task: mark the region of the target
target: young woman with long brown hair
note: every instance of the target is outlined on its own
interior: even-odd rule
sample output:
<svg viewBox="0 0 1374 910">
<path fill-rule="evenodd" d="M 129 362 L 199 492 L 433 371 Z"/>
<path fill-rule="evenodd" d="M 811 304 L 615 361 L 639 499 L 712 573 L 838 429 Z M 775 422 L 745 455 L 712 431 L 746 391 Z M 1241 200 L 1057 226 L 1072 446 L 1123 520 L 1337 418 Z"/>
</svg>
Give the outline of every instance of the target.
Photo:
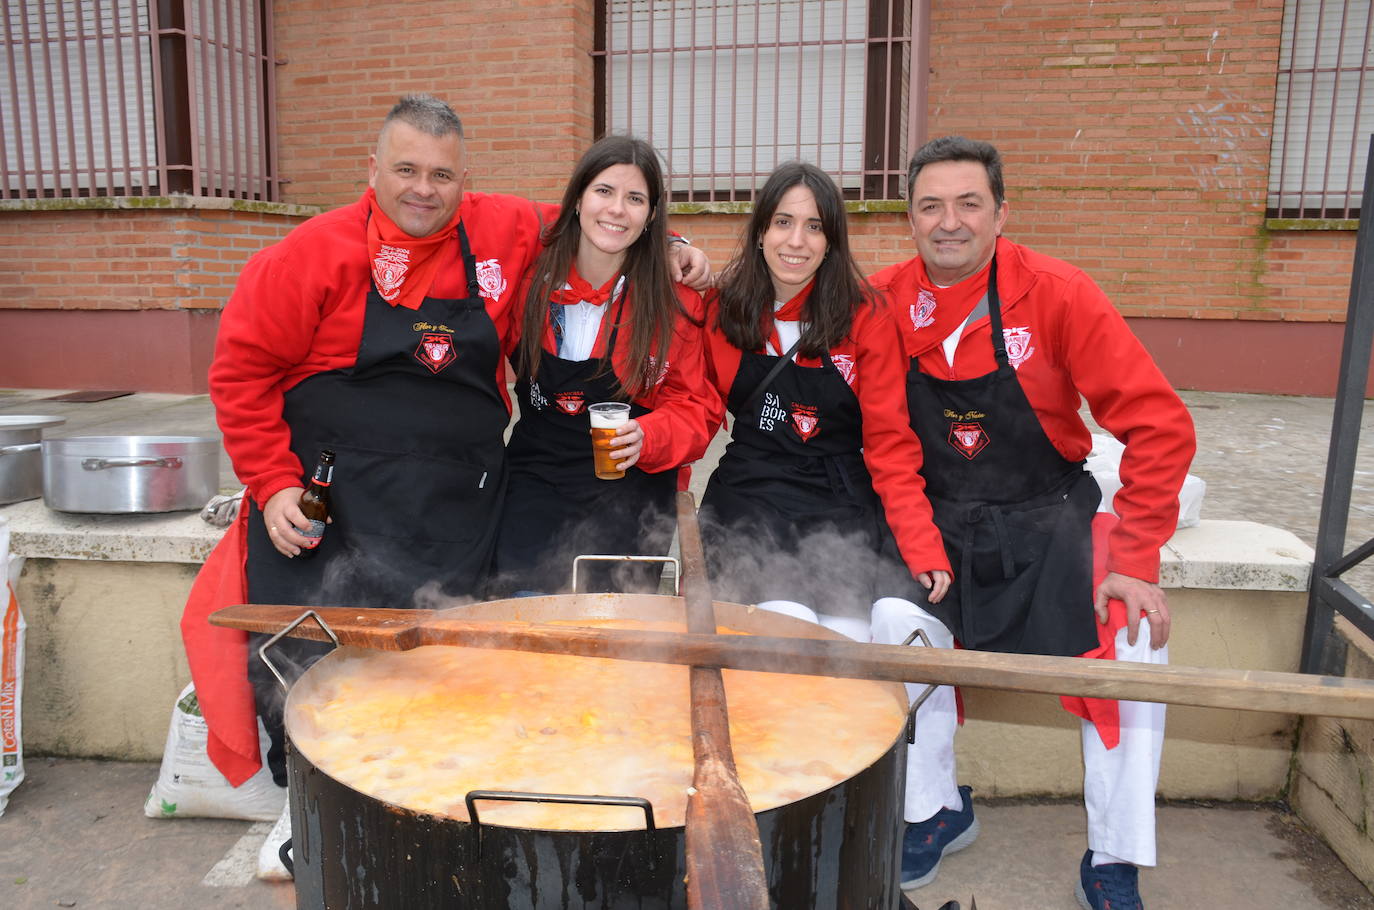
<svg viewBox="0 0 1374 910">
<path fill-rule="evenodd" d="M 511 339 L 521 415 L 507 447 L 509 483 L 493 573 L 492 593 L 566 591 L 575 554 L 663 555 L 671 542 L 678 469 L 701 456 L 724 412 L 717 393 L 705 382 L 702 355 L 703 306 L 699 296 L 669 277 L 666 186 L 657 152 L 645 141 L 616 135 L 599 140 L 584 154 L 569 180 L 559 217 L 544 233 L 545 248 L 526 280 L 518 339 Z M 629 403 L 630 419 L 619 428 L 611 455 L 625 474 L 620 480 L 600 480 L 594 472 L 587 407 L 608 400 Z M 652 587 L 653 572 L 616 573 L 617 579 L 593 571 L 593 586 L 600 590 Z"/>
<path fill-rule="evenodd" d="M 724 270 L 708 311 L 707 363 L 711 378 L 734 418 L 730 442 L 707 488 L 702 505 L 704 542 L 716 596 L 801 615 L 867 642 L 870 609 L 884 568 L 879 554 L 890 528 L 907 568 L 938 602 L 949 582 L 949 564 L 920 479 L 921 448 L 909 426 L 903 394 L 907 361 L 899 328 L 883 301 L 870 290 L 850 252 L 842 195 L 830 177 L 812 164 L 790 161 L 776 168 L 758 195 L 737 256 Z"/>
</svg>

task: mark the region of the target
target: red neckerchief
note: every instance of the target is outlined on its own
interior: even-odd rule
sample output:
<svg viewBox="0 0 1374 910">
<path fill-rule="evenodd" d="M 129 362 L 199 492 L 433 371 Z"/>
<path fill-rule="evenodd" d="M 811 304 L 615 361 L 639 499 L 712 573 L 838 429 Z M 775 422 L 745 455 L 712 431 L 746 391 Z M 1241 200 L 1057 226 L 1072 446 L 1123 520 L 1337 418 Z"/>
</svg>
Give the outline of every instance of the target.
<svg viewBox="0 0 1374 910">
<path fill-rule="evenodd" d="M 916 268 L 919 289 L 917 299 L 902 301 L 914 331 L 909 353 L 914 356 L 918 356 L 939 345 L 963 323 L 986 293 L 990 262 L 975 274 L 948 288 L 938 287 L 929 279 L 922 260 L 917 259 Z"/>
<path fill-rule="evenodd" d="M 809 297 L 814 285 L 814 277 L 802 290 L 786 302 L 782 307 L 775 310 L 767 323 L 765 346 L 770 342 L 779 356 L 787 352 L 782 345 L 776 327 L 776 321 L 782 321 L 797 322 L 801 321 L 805 302 Z"/>
<path fill-rule="evenodd" d="M 411 237 L 395 225 L 378 204 L 374 190 L 369 188 L 365 197 L 370 210 L 367 229 L 368 254 L 374 282 L 382 298 L 392 305 L 417 310 L 429 292 L 440 264 L 440 253 L 444 245 L 451 237 L 460 217 L 460 210 L 456 210 L 449 222 L 444 227 L 430 235 L 420 238 Z"/>
<path fill-rule="evenodd" d="M 573 263 L 566 280 L 567 287 L 553 291 L 550 297 L 552 304 L 573 305 L 584 302 L 597 306 L 604 305 L 609 299 L 620 276 L 614 274 L 601 288 L 593 288 L 586 280 L 582 278 Z"/>
<path fill-rule="evenodd" d="M 561 347 L 565 320 L 561 307 L 587 302 L 595 306 L 604 306 L 611 297 L 623 275 L 615 275 L 601 288 L 594 288 L 578 274 L 575 264 L 571 267 L 565 282 L 569 286 L 551 292 L 549 312 L 546 323 L 545 346 L 552 352 L 558 352 Z M 598 351 L 604 347 L 607 319 L 603 316 L 597 338 L 593 346 L 593 356 L 599 356 Z"/>
</svg>

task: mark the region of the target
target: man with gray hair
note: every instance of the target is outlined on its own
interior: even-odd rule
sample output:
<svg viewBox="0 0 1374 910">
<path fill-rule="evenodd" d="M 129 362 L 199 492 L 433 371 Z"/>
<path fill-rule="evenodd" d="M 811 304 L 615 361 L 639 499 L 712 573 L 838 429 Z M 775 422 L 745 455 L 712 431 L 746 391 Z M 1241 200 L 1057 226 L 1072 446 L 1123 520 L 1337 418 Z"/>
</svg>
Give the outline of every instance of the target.
<svg viewBox="0 0 1374 910">
<path fill-rule="evenodd" d="M 949 593 L 939 605 L 926 602 L 920 585 L 904 583 L 873 605 L 873 640 L 898 644 L 920 627 L 936 646 L 1014 652 L 1166 663 L 1170 622 L 1168 605 L 1158 584 L 1159 550 L 1176 528 L 1179 491 L 1196 447 L 1187 409 L 1103 292 L 1080 270 L 1001 237 L 1008 213 L 1000 154 L 988 143 L 946 136 L 918 150 L 909 167 L 909 223 L 920 256 L 875 274 L 870 281 L 905 315 L 910 365 L 907 388 L 910 420 L 923 445 L 925 487 L 955 573 Z M 1155 865 L 1154 795 L 1163 735 L 1163 705 L 1065 698 L 1065 707 L 1081 717 L 1089 846 L 1079 865 L 1076 893 L 1085 910 L 1141 908 L 1137 867 Z M 942 856 L 971 845 L 978 832 L 969 788 L 957 785 L 953 747 L 957 716 L 953 691 L 941 686 L 916 714 L 916 744 L 909 749 L 901 886 L 914 889 L 934 881 Z M 1078 409 L 1085 398 L 1096 422 L 1125 444 L 1114 516 L 1099 510 L 1101 491 L 1083 463 L 1093 444 Z"/>
</svg>

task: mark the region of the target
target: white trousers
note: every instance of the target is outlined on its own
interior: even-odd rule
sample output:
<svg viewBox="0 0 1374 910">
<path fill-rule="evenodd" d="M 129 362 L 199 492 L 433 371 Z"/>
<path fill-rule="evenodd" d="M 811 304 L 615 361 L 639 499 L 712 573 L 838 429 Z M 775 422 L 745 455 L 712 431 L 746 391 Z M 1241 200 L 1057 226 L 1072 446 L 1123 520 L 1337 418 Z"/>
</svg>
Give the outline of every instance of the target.
<svg viewBox="0 0 1374 910">
<path fill-rule="evenodd" d="M 758 603 L 758 608 L 803 619 L 829 628 L 857 641 L 867 643 L 871 641 L 869 623 L 861 618 L 845 617 L 826 614 L 819 614 L 810 608 L 798 602 L 787 600 L 771 600 Z"/>
<path fill-rule="evenodd" d="M 1120 742 L 1114 749 L 1106 749 L 1091 722 L 1080 722 L 1084 765 L 1084 796 L 1088 822 L 1088 847 L 1093 850 L 1142 867 L 1156 865 L 1155 799 L 1163 741 L 1165 705 L 1122 701 L 1120 705 Z M 908 822 L 924 821 L 943 808 L 960 809 L 954 750 L 957 715 L 953 688 L 940 685 L 916 713 L 916 743 L 908 748 L 906 803 L 903 815 Z M 899 645 L 917 628 L 923 629 L 934 647 L 953 647 L 953 635 L 943 623 L 913 602 L 887 596 L 874 603 L 871 628 L 873 642 Z M 1128 629 L 1120 629 L 1116 641 L 1116 659 L 1167 665 L 1167 647 L 1151 650 L 1148 624 L 1142 621 L 1136 645 L 1127 644 Z M 927 688 L 922 684 L 907 684 L 908 698 L 912 702 Z"/>
</svg>

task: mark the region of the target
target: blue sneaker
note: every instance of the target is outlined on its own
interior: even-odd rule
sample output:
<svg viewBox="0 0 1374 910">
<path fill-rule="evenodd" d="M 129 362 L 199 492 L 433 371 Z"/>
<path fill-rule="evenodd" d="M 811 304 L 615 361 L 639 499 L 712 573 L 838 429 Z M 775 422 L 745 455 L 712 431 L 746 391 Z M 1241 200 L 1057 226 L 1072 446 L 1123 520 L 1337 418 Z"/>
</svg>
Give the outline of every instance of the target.
<svg viewBox="0 0 1374 910">
<path fill-rule="evenodd" d="M 1092 850 L 1088 850 L 1084 855 L 1080 865 L 1080 879 L 1076 887 L 1076 895 L 1082 910 L 1144 910 L 1138 887 L 1138 870 L 1136 866 L 1125 863 L 1112 863 L 1094 867 L 1091 863 Z"/>
<path fill-rule="evenodd" d="M 934 881 L 943 857 L 968 847 L 976 840 L 980 826 L 974 815 L 971 803 L 971 787 L 961 786 L 959 790 L 963 805 L 960 810 L 942 809 L 930 818 L 922 822 L 908 824 L 903 837 L 900 887 L 904 890 L 920 888 Z"/>
</svg>

